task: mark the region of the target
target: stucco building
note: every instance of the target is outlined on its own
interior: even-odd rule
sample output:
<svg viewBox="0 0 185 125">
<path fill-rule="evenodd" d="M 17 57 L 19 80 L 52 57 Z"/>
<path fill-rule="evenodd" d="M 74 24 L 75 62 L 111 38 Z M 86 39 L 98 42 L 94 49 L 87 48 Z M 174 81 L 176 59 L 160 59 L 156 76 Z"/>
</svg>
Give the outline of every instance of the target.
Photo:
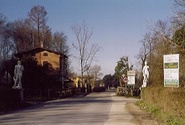
<svg viewBox="0 0 185 125">
<path fill-rule="evenodd" d="M 57 52 L 47 49 L 40 47 L 34 49 L 22 52 L 15 54 L 15 58 L 16 57 L 20 59 L 21 59 L 25 57 L 31 57 L 37 61 L 38 65 L 45 66 L 49 69 L 48 70 L 47 74 L 58 80 L 64 87 L 64 84 L 70 82 L 70 79 L 68 79 L 67 66 L 67 61 L 68 57 L 65 55 L 61 53 Z"/>
</svg>

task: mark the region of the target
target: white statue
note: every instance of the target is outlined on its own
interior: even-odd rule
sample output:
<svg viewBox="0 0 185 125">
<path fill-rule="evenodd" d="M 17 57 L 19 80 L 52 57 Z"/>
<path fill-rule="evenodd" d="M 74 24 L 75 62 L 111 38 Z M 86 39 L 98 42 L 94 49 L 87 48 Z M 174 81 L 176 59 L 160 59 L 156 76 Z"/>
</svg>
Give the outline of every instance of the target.
<svg viewBox="0 0 185 125">
<path fill-rule="evenodd" d="M 147 65 L 147 61 L 145 61 L 145 64 L 142 70 L 143 76 L 143 83 L 142 87 L 146 87 L 148 82 L 149 76 L 149 66 Z"/>
<path fill-rule="evenodd" d="M 19 61 L 18 61 L 16 66 L 15 64 L 14 74 L 14 78 L 13 76 L 14 82 L 14 86 L 11 88 L 17 89 L 21 89 L 22 87 L 22 82 L 21 81 L 24 68 L 21 64 L 21 61 Z"/>
</svg>

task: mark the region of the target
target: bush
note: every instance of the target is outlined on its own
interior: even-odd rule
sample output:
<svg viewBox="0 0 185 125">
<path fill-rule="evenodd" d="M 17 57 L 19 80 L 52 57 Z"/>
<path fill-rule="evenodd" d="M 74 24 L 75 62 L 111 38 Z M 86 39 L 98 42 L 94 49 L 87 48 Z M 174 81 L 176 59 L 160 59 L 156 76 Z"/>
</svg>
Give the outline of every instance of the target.
<svg viewBox="0 0 185 125">
<path fill-rule="evenodd" d="M 126 95 L 126 91 L 128 91 L 123 87 L 117 87 L 116 91 L 116 95 L 117 95 L 121 96 Z"/>
<path fill-rule="evenodd" d="M 0 91 L 0 111 L 5 111 L 16 108 L 17 107 L 21 104 L 21 99 L 19 94 L 19 90 L 15 89 L 9 89 L 1 88 Z"/>
<path fill-rule="evenodd" d="M 94 87 L 93 90 L 93 92 L 102 92 L 106 91 L 106 88 L 104 87 Z"/>
<path fill-rule="evenodd" d="M 185 101 L 185 97 L 184 99 L 185 94 L 185 90 L 182 88 L 173 88 L 155 87 L 146 87 L 148 88 L 143 88 L 142 91 L 141 97 L 144 104 L 140 105 L 140 107 L 146 107 L 143 109 L 147 110 L 158 119 L 166 125 L 184 125 L 185 123 L 184 118 L 185 120 L 185 106 L 184 108 Z"/>
</svg>

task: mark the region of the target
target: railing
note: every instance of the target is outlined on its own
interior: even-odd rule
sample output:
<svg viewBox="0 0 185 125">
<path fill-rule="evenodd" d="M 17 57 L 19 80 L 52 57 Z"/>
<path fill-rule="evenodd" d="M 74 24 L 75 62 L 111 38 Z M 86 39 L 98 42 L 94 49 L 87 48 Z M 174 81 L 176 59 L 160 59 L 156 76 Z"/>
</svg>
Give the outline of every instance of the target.
<svg viewBox="0 0 185 125">
<path fill-rule="evenodd" d="M 24 98 L 28 100 L 29 100 L 33 99 L 34 101 L 34 98 L 39 100 L 40 99 L 47 100 L 59 98 L 63 98 L 72 96 L 79 95 L 83 93 L 83 88 L 68 88 L 64 89 L 25 89 L 24 92 Z"/>
</svg>

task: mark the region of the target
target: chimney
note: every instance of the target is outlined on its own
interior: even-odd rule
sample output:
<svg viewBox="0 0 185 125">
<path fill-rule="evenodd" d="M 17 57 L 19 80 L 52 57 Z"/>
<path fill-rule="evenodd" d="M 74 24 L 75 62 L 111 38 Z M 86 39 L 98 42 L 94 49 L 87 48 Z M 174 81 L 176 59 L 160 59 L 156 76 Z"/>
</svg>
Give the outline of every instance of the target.
<svg viewBox="0 0 185 125">
<path fill-rule="evenodd" d="M 41 40 L 40 45 L 40 47 L 43 48 L 43 42 Z"/>
</svg>

